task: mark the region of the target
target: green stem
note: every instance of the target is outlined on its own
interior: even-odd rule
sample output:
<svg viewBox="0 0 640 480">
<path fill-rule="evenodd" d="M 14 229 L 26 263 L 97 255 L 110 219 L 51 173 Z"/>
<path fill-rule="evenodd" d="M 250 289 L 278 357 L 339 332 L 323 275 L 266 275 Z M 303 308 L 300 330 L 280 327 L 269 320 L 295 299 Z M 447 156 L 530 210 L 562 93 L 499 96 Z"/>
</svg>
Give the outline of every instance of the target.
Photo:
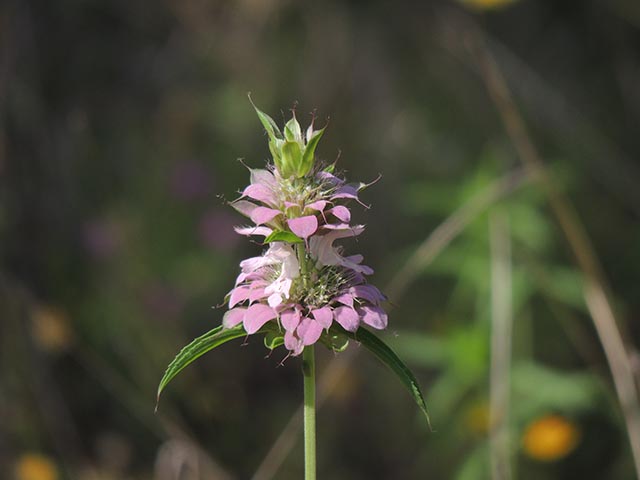
<svg viewBox="0 0 640 480">
<path fill-rule="evenodd" d="M 300 270 L 303 283 L 303 285 L 306 289 L 307 286 L 308 268 L 306 257 L 306 249 L 304 244 L 300 243 L 296 245 L 296 250 L 298 261 L 300 266 Z"/>
<path fill-rule="evenodd" d="M 316 480 L 316 410 L 315 375 L 315 362 L 314 345 L 306 346 L 303 352 L 304 399 L 304 442 L 305 464 L 305 480 Z"/>
</svg>

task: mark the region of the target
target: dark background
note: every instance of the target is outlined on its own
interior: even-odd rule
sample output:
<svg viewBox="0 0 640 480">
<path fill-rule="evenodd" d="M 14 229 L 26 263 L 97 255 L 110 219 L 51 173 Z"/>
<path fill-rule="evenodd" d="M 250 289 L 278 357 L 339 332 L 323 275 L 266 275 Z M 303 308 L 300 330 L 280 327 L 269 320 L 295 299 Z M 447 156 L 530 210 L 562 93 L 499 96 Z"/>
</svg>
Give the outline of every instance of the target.
<svg viewBox="0 0 640 480">
<path fill-rule="evenodd" d="M 371 281 L 393 294 L 387 340 L 416 373 L 425 391 L 435 431 L 431 432 L 395 377 L 368 355 L 343 354 L 341 375 L 330 375 L 331 393 L 318 412 L 318 469 L 322 479 L 491 479 L 488 414 L 492 319 L 492 268 L 500 251 L 490 247 L 497 236 L 510 243 L 513 332 L 508 427 L 513 479 L 627 479 L 635 476 L 625 423 L 601 343 L 584 300 L 584 277 L 541 184 L 532 176 L 465 220 L 460 234 L 448 240 L 411 276 L 401 269 L 422 242 L 462 206 L 473 205 L 505 175 L 524 175 L 517 143 L 508 135 L 482 69 L 484 53 L 494 59 L 553 184 L 576 210 L 603 270 L 635 376 L 640 296 L 640 168 L 640 5 L 636 0 L 564 1 L 295 2 L 282 0 L 52 1 L 6 0 L 0 8 L 0 478 L 27 480 L 74 479 L 243 479 L 252 477 L 302 400 L 302 382 L 297 358 L 278 368 L 284 350 L 268 354 L 259 338 L 228 344 L 202 358 L 171 385 L 154 416 L 155 388 L 167 364 L 184 344 L 220 323 L 224 309 L 214 309 L 232 286 L 240 259 L 258 254 L 261 248 L 232 233 L 244 220 L 226 205 L 248 182 L 248 172 L 237 159 L 257 168 L 268 159 L 267 140 L 246 96 L 281 123 L 294 105 L 303 125 L 314 111 L 330 124 L 317 151 L 356 181 L 382 180 L 361 195 L 371 209 L 354 208 L 354 219 L 369 225 L 366 233 L 348 248 L 377 270 Z M 293 429 L 292 448 L 274 446 L 284 462 L 276 473 L 254 478 L 302 478 L 302 436 Z M 331 352 L 320 352 L 319 374 L 336 363 Z M 559 422 L 570 440 L 559 438 L 549 420 Z"/>
</svg>

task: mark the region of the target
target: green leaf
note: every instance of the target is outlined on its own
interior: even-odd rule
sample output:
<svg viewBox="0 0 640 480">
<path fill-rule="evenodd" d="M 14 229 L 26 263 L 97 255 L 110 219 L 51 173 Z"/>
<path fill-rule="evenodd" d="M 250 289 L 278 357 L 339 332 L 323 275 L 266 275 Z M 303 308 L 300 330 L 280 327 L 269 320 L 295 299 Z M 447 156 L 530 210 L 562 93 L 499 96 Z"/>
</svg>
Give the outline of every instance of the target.
<svg viewBox="0 0 640 480">
<path fill-rule="evenodd" d="M 314 160 L 314 154 L 318 143 L 324 132 L 325 128 L 320 129 L 322 130 L 315 131 L 309 140 L 305 148 L 302 159 L 302 169 L 300 173 L 303 175 L 305 175 L 312 169 Z"/>
<path fill-rule="evenodd" d="M 195 339 L 181 350 L 167 368 L 160 382 L 157 393 L 157 404 L 159 401 L 160 395 L 169 382 L 186 367 L 198 358 L 213 349 L 231 340 L 248 335 L 241 324 L 232 328 L 226 329 L 220 326 Z"/>
<path fill-rule="evenodd" d="M 249 95 L 249 99 L 257 114 L 260 120 L 268 134 L 271 139 L 275 138 L 280 139 L 284 138 L 279 128 L 275 122 L 270 116 L 259 110 L 253 102 Z"/>
<path fill-rule="evenodd" d="M 292 232 L 284 231 L 273 231 L 270 235 L 266 237 L 264 243 L 278 242 L 298 243 L 302 243 L 305 241 L 299 237 Z"/>
<path fill-rule="evenodd" d="M 282 146 L 280 151 L 281 153 L 281 162 L 282 168 L 280 172 L 285 178 L 297 173 L 302 159 L 302 151 L 299 143 L 292 141 L 285 141 Z"/>
<path fill-rule="evenodd" d="M 274 138 L 269 141 L 269 149 L 276 164 L 277 165 L 279 164 L 281 157 L 281 147 L 284 142 L 284 140 L 276 139 Z"/>
<path fill-rule="evenodd" d="M 264 339 L 264 343 L 266 348 L 273 350 L 278 347 L 284 344 L 284 337 L 279 330 L 271 330 L 266 333 Z"/>
<path fill-rule="evenodd" d="M 349 338 L 345 334 L 340 332 L 335 331 L 331 328 L 329 332 L 323 332 L 320 340 L 325 346 L 333 351 L 338 353 L 344 351 L 348 346 L 349 342 Z"/>
<path fill-rule="evenodd" d="M 284 133 L 286 139 L 290 141 L 294 141 L 298 142 L 302 140 L 302 134 L 300 125 L 294 116 L 285 124 Z"/>
<path fill-rule="evenodd" d="M 365 346 L 370 351 L 383 363 L 395 373 L 399 379 L 409 391 L 420 409 L 425 416 L 430 428 L 431 425 L 425 401 L 416 378 L 406 365 L 400 359 L 391 348 L 375 335 L 364 328 L 360 328 L 355 332 L 349 332 L 335 324 L 332 328 L 337 330 Z"/>
</svg>

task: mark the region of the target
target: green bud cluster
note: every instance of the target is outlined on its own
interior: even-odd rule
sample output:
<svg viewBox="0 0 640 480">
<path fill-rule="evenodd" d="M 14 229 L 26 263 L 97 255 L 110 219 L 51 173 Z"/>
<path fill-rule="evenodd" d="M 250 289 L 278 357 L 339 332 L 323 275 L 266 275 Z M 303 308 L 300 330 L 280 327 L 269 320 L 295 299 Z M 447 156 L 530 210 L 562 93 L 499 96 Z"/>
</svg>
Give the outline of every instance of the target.
<svg viewBox="0 0 640 480">
<path fill-rule="evenodd" d="M 307 175 L 313 168 L 315 160 L 315 149 L 324 132 L 324 128 L 317 130 L 313 130 L 313 122 L 309 127 L 304 135 L 294 113 L 291 119 L 285 124 L 283 133 L 272 118 L 253 105 L 255 110 L 269 137 L 269 147 L 276 169 L 283 178 L 301 178 Z"/>
</svg>

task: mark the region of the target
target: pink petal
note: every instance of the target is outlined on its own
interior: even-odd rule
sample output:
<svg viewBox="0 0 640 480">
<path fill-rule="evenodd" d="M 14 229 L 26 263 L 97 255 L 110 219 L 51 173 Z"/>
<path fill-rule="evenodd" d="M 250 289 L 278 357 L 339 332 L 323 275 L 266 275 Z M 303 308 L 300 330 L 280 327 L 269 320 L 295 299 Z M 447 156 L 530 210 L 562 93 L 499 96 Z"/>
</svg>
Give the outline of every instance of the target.
<svg viewBox="0 0 640 480">
<path fill-rule="evenodd" d="M 320 171 L 322 172 L 318 172 L 317 177 L 318 178 L 327 182 L 335 186 L 341 185 L 345 182 L 343 180 L 339 178 L 328 172 Z"/>
<path fill-rule="evenodd" d="M 346 306 L 353 307 L 354 300 L 354 296 L 350 294 L 346 293 L 337 296 L 333 298 L 333 300 Z"/>
<path fill-rule="evenodd" d="M 350 288 L 349 290 L 355 297 L 363 299 L 373 304 L 377 304 L 381 301 L 386 300 L 386 297 L 381 293 L 379 289 L 372 285 L 358 285 Z"/>
<path fill-rule="evenodd" d="M 351 218 L 350 210 L 346 206 L 338 205 L 329 210 L 329 214 L 330 213 L 340 220 L 345 223 L 349 223 Z"/>
<path fill-rule="evenodd" d="M 364 225 L 352 226 L 346 223 L 341 223 L 339 224 L 326 224 L 322 226 L 325 229 L 334 231 L 336 234 L 335 238 L 343 238 L 351 236 L 356 236 L 360 234 L 364 231 Z"/>
<path fill-rule="evenodd" d="M 270 221 L 282 212 L 278 210 L 265 207 L 258 207 L 251 213 L 251 220 L 255 222 L 258 225 L 260 225 Z"/>
<path fill-rule="evenodd" d="M 249 227 L 233 227 L 237 234 L 248 236 L 253 235 L 257 235 L 267 237 L 272 233 L 272 229 L 262 226 L 253 226 Z"/>
<path fill-rule="evenodd" d="M 315 210 L 319 212 L 322 212 L 325 208 L 327 204 L 328 203 L 324 200 L 319 200 L 312 203 L 305 205 L 305 208 Z"/>
<path fill-rule="evenodd" d="M 282 326 L 284 327 L 286 331 L 293 332 L 298 326 L 300 322 L 301 316 L 300 312 L 296 310 L 289 310 L 281 313 L 280 318 Z"/>
<path fill-rule="evenodd" d="M 345 257 L 345 259 L 353 263 L 358 264 L 362 263 L 362 262 L 364 258 L 361 254 L 357 254 L 355 255 L 350 255 L 352 256 Z"/>
<path fill-rule="evenodd" d="M 322 307 L 322 308 L 314 310 L 311 313 L 315 319 L 322 327 L 326 329 L 330 328 L 331 324 L 333 320 L 333 313 L 331 308 L 327 307 Z"/>
<path fill-rule="evenodd" d="M 242 194 L 243 195 L 270 205 L 277 205 L 277 199 L 272 189 L 262 184 L 257 184 L 253 184 L 246 187 Z"/>
<path fill-rule="evenodd" d="M 318 222 L 317 218 L 313 215 L 307 216 L 291 219 L 288 220 L 288 224 L 292 232 L 298 236 L 305 239 L 314 234 L 317 230 L 318 226 Z"/>
<path fill-rule="evenodd" d="M 253 304 L 246 310 L 243 320 L 243 325 L 248 334 L 256 333 L 261 327 L 269 321 L 275 319 L 277 315 L 275 311 L 267 305 L 261 304 Z"/>
<path fill-rule="evenodd" d="M 250 180 L 251 184 L 261 184 L 267 187 L 273 188 L 277 187 L 277 183 L 273 173 L 267 170 L 263 169 L 250 169 Z"/>
<path fill-rule="evenodd" d="M 271 294 L 268 298 L 268 303 L 271 308 L 275 308 L 282 304 L 283 300 L 282 295 L 278 292 Z"/>
<path fill-rule="evenodd" d="M 252 303 L 265 297 L 266 297 L 265 289 L 263 288 L 257 288 L 253 287 L 249 295 L 249 299 L 250 303 Z"/>
<path fill-rule="evenodd" d="M 233 289 L 230 296 L 229 303 L 229 308 L 232 308 L 239 303 L 244 301 L 248 299 L 250 294 L 250 288 L 247 286 L 241 286 Z"/>
<path fill-rule="evenodd" d="M 338 188 L 332 196 L 332 199 L 346 198 L 353 199 L 358 199 L 358 192 L 357 188 L 351 185 L 343 185 L 342 187 Z"/>
<path fill-rule="evenodd" d="M 230 204 L 235 210 L 247 217 L 251 217 L 252 213 L 259 206 L 255 204 L 246 200 L 237 200 Z"/>
<path fill-rule="evenodd" d="M 371 267 L 364 265 L 359 264 L 362 260 L 362 255 L 354 255 L 356 256 L 347 257 L 343 258 L 341 262 L 342 265 L 355 271 L 366 275 L 370 275 L 374 273 L 374 271 Z"/>
<path fill-rule="evenodd" d="M 302 341 L 295 336 L 292 332 L 286 331 L 284 338 L 284 344 L 286 348 L 292 352 L 292 355 L 296 356 L 301 354 L 304 347 Z"/>
<path fill-rule="evenodd" d="M 387 327 L 388 321 L 388 315 L 379 307 L 374 307 L 366 306 L 359 309 L 360 317 L 361 321 L 370 326 L 376 329 L 383 329 Z"/>
<path fill-rule="evenodd" d="M 304 346 L 313 344 L 318 341 L 322 333 L 323 329 L 321 325 L 314 320 L 308 318 L 304 318 L 301 322 L 297 329 L 297 334 Z"/>
<path fill-rule="evenodd" d="M 243 321 L 244 316 L 247 309 L 243 307 L 239 307 L 228 311 L 224 314 L 222 323 L 225 328 L 230 328 L 235 326 L 239 324 Z"/>
<path fill-rule="evenodd" d="M 342 307 L 338 307 L 334 309 L 333 314 L 334 318 L 345 330 L 353 332 L 353 331 L 357 330 L 359 323 L 359 316 L 357 312 L 351 307 L 344 306 Z"/>
</svg>

